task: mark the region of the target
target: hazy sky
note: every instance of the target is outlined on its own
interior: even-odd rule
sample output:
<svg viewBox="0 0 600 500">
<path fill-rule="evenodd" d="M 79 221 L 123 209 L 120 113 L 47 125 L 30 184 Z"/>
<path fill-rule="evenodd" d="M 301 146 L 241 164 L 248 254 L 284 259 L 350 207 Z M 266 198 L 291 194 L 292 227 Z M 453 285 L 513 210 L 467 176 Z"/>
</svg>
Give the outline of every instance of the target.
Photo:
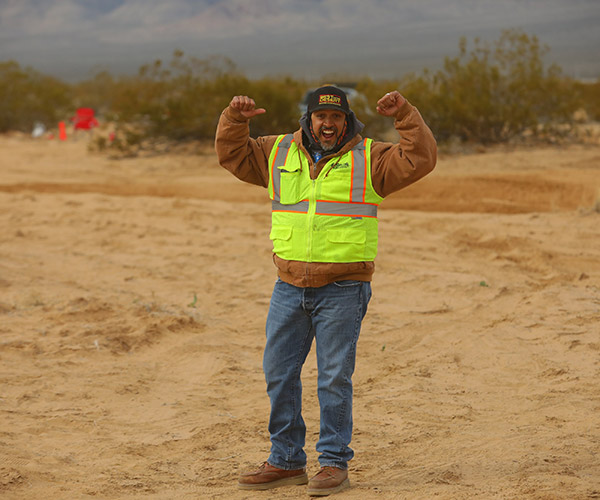
<svg viewBox="0 0 600 500">
<path fill-rule="evenodd" d="M 181 49 L 188 55 L 203 59 L 213 55 L 222 55 L 231 59 L 249 77 L 286 74 L 315 78 L 325 74 L 369 75 L 374 78 L 403 76 L 406 72 L 440 68 L 445 56 L 457 56 L 460 36 L 496 40 L 503 29 L 518 28 L 551 46 L 548 61 L 557 63 L 572 77 L 600 78 L 600 0 L 164 0 L 0 0 L 0 61 L 12 60 L 70 81 L 83 80 L 102 68 L 117 74 L 134 73 L 141 65 L 159 58 L 168 61 L 174 50 Z"/>
</svg>

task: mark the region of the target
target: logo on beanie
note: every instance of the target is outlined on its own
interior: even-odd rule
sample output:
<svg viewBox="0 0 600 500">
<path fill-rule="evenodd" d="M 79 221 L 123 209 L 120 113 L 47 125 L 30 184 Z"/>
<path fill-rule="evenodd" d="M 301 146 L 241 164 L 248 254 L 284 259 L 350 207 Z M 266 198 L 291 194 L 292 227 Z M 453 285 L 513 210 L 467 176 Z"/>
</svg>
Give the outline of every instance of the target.
<svg viewBox="0 0 600 500">
<path fill-rule="evenodd" d="M 330 94 L 321 94 L 323 95 L 319 95 L 318 105 L 336 105 L 341 107 L 341 97 L 336 95 Z"/>
</svg>

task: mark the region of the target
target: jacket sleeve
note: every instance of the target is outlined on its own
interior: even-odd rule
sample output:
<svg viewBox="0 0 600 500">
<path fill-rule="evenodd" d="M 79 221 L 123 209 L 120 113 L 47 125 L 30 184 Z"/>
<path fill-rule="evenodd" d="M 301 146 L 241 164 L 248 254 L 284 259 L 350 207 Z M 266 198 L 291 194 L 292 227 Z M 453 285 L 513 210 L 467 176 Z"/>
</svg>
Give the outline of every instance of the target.
<svg viewBox="0 0 600 500">
<path fill-rule="evenodd" d="M 215 140 L 215 148 L 220 165 L 230 172 L 242 181 L 268 188 L 268 159 L 272 148 L 275 143 L 277 136 L 267 136 L 254 139 L 249 136 L 249 121 L 235 109 L 228 107 L 222 113 L 218 122 Z"/>
<path fill-rule="evenodd" d="M 434 136 L 416 108 L 407 101 L 401 106 L 394 120 L 394 126 L 399 135 L 399 143 L 374 142 L 372 146 L 372 180 L 375 191 L 383 197 L 406 187 L 420 179 L 432 171 L 436 165 L 437 157 L 437 146 Z"/>
</svg>

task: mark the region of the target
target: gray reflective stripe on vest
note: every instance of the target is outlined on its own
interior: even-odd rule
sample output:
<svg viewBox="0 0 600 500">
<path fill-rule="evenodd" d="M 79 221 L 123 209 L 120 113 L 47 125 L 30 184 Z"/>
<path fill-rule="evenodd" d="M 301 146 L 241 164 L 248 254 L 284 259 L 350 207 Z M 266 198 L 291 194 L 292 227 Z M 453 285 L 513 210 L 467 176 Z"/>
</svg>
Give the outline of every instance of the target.
<svg viewBox="0 0 600 500">
<path fill-rule="evenodd" d="M 377 217 L 378 208 L 377 205 L 372 204 L 356 203 L 330 202 L 326 201 L 317 201 L 316 206 L 316 214 L 323 215 L 335 215 L 357 217 Z"/>
<path fill-rule="evenodd" d="M 336 202 L 322 201 L 316 201 L 316 215 L 332 215 L 358 217 L 377 217 L 378 209 L 377 205 L 372 204 Z M 290 205 L 285 205 L 276 201 L 272 201 L 272 211 L 280 211 L 304 213 L 308 213 L 309 205 L 309 201 L 304 201 Z"/>
<path fill-rule="evenodd" d="M 293 141 L 293 134 L 287 134 L 282 139 L 278 145 L 278 149 L 272 167 L 272 173 L 273 193 L 275 201 L 280 201 L 281 171 L 277 166 L 282 166 L 285 164 L 289 150 Z"/>
<path fill-rule="evenodd" d="M 364 202 L 366 175 L 366 163 L 365 144 L 364 141 L 355 146 L 352 150 L 353 158 L 353 175 L 352 179 L 351 202 L 360 203 Z"/>
<path fill-rule="evenodd" d="M 308 213 L 309 203 L 308 201 L 304 201 L 294 204 L 290 205 L 286 205 L 282 204 L 277 201 L 273 200 L 272 203 L 272 211 L 284 211 L 291 212 Z"/>
</svg>

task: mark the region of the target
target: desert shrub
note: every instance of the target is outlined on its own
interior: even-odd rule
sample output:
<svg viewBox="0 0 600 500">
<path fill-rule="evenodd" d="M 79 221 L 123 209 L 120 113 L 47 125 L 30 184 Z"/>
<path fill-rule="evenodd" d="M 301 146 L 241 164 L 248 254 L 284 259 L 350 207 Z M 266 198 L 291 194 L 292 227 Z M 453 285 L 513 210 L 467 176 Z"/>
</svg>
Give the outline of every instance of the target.
<svg viewBox="0 0 600 500">
<path fill-rule="evenodd" d="M 466 38 L 461 39 L 458 57 L 446 58 L 442 69 L 434 73 L 426 71 L 421 75 L 408 75 L 401 82 L 402 91 L 420 110 L 432 128 L 437 138 L 442 141 L 455 137 L 463 141 L 479 142 L 484 144 L 505 142 L 527 131 L 535 135 L 552 124 L 562 124 L 569 123 L 577 106 L 577 97 L 571 80 L 562 75 L 561 69 L 555 65 L 545 67 L 543 57 L 548 49 L 540 44 L 539 40 L 517 30 L 505 30 L 493 47 L 475 38 L 473 50 L 468 51 Z"/>
<path fill-rule="evenodd" d="M 596 121 L 600 121 L 600 79 L 595 82 L 576 82 L 575 85 L 581 108 L 585 111 L 589 119 Z"/>
<path fill-rule="evenodd" d="M 285 132 L 297 128 L 299 115 L 298 105 L 305 91 L 328 81 L 343 82 L 352 78 L 332 75 L 317 82 L 309 82 L 284 76 L 250 80 L 240 72 L 230 60 L 220 57 L 196 59 L 176 50 L 168 63 L 158 60 L 140 67 L 136 75 L 115 77 L 104 70 L 85 82 L 69 85 L 30 69 L 23 69 L 13 61 L 0 63 L 0 131 L 15 129 L 29 131 L 36 120 L 51 126 L 78 107 L 92 107 L 99 113 L 101 123 L 111 122 L 115 137 L 98 137 L 98 149 L 112 147 L 128 153 L 164 141 L 212 140 L 220 113 L 235 94 L 251 95 L 268 112 L 251 121 L 252 136 Z M 409 74 L 397 79 L 375 81 L 368 77 L 342 85 L 355 87 L 361 98 L 351 105 L 359 119 L 366 124 L 365 134 L 377 139 L 396 139 L 390 120 L 377 114 L 375 110 L 377 100 L 389 90 L 398 89 L 418 108 L 440 142 L 451 140 L 489 144 L 509 141 L 527 134 L 543 138 L 558 133 L 569 133 L 569 125 L 576 109 L 582 108 L 591 119 L 600 120 L 600 82 L 584 84 L 565 77 L 558 66 L 543 64 L 548 49 L 535 37 L 516 30 L 506 30 L 496 42 L 486 43 L 476 38 L 470 46 L 465 38 L 460 41 L 458 56 L 446 58 L 440 70 Z"/>
<path fill-rule="evenodd" d="M 125 83 L 120 99 L 113 106 L 119 122 L 140 124 L 147 136 L 174 139 L 212 139 L 220 114 L 234 95 L 250 95 L 257 101 L 257 105 L 267 109 L 267 114 L 252 120 L 252 134 L 260 135 L 297 127 L 296 104 L 301 94 L 301 84 L 291 78 L 250 80 L 240 73 L 230 61 L 218 58 L 207 60 L 185 59 L 182 52 L 176 52 L 168 69 L 162 69 L 162 64 L 159 60 L 151 67 L 143 67 L 137 77 Z"/>
<path fill-rule="evenodd" d="M 107 71 L 101 71 L 92 78 L 72 85 L 72 99 L 75 107 L 87 107 L 92 108 L 96 111 L 98 115 L 103 115 L 110 111 L 114 106 L 114 99 L 116 94 L 117 80 Z"/>
<path fill-rule="evenodd" d="M 297 129 L 299 124 L 298 104 L 302 98 L 306 84 L 302 81 L 287 77 L 265 78 L 252 82 L 247 95 L 251 96 L 256 102 L 258 107 L 264 107 L 267 112 L 253 119 L 250 126 L 252 136 L 272 134 L 279 134 Z M 226 106 L 232 97 L 241 93 L 233 90 L 225 104 Z"/>
<path fill-rule="evenodd" d="M 106 118 L 116 123 L 116 139 L 113 146 L 126 150 L 128 144 L 137 147 L 143 144 L 150 147 L 153 142 L 165 139 L 177 141 L 197 139 L 212 140 L 220 114 L 234 95 L 250 95 L 257 101 L 257 105 L 267 109 L 267 114 L 252 120 L 252 135 L 277 133 L 282 130 L 293 129 L 298 126 L 296 107 L 302 93 L 303 84 L 288 77 L 273 78 L 251 81 L 239 72 L 229 60 L 217 57 L 204 60 L 185 57 L 183 52 L 176 50 L 170 63 L 165 64 L 160 60 L 140 68 L 137 75 L 107 82 L 107 75 L 98 75 L 95 81 L 88 82 L 84 88 L 91 90 L 100 86 L 104 89 L 110 88 L 110 96 L 106 96 Z"/>
<path fill-rule="evenodd" d="M 365 76 L 357 82 L 356 89 L 366 98 L 366 102 L 358 110 L 353 104 L 353 108 L 357 116 L 365 125 L 365 134 L 375 139 L 386 139 L 386 132 L 390 132 L 391 124 L 390 118 L 384 117 L 380 115 L 376 112 L 376 103 L 385 93 L 396 89 L 403 92 L 405 91 L 399 86 L 399 82 L 394 80 L 381 80 L 375 81 Z"/>
<path fill-rule="evenodd" d="M 214 135 L 214 131 L 219 114 L 229 101 L 229 93 L 236 89 L 247 89 L 250 84 L 248 80 L 236 71 L 232 63 L 226 59 L 216 58 L 205 60 L 184 57 L 183 51 L 176 51 L 168 65 L 159 60 L 141 67 L 136 75 L 112 79 L 105 74 L 98 75 L 95 80 L 86 83 L 82 90 L 90 90 L 101 87 L 104 95 L 103 104 L 105 119 L 115 123 L 117 136 L 116 144 L 138 144 L 145 141 L 151 142 L 160 139 L 175 140 L 204 139 Z"/>
<path fill-rule="evenodd" d="M 37 121 L 49 128 L 54 126 L 69 113 L 73 110 L 69 92 L 69 86 L 57 79 L 38 72 L 30 68 L 21 68 L 16 61 L 0 62 L 0 132 L 15 130 L 26 132 L 30 132 Z"/>
</svg>

